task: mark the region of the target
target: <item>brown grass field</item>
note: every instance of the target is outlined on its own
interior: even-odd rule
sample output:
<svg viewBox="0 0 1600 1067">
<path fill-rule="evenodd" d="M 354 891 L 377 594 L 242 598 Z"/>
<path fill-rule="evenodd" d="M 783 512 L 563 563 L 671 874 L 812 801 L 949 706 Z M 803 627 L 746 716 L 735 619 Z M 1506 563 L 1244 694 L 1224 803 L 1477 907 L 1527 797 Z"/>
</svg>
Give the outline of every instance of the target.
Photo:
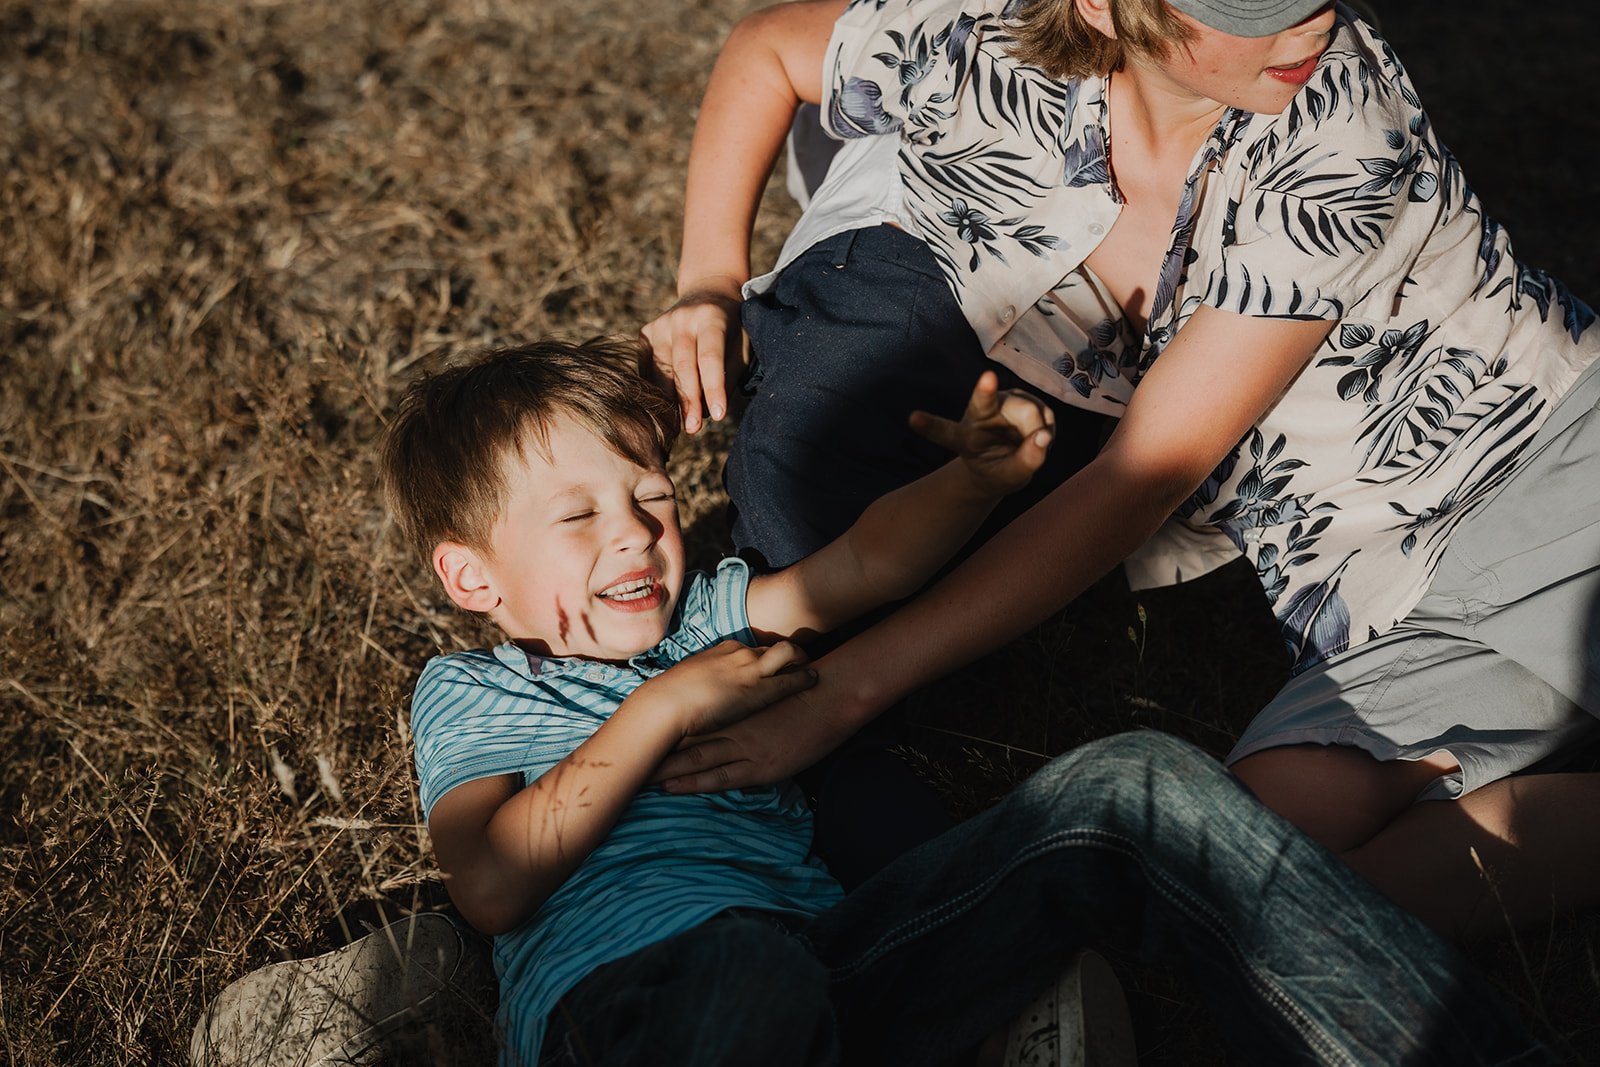
<svg viewBox="0 0 1600 1067">
<path fill-rule="evenodd" d="M 0 0 L 0 677 L 0 1058 L 17 1065 L 179 1063 L 198 1013 L 228 982 L 260 964 L 326 950 L 380 920 L 443 901 L 415 798 L 406 722 L 410 685 L 429 654 L 492 640 L 486 628 L 452 609 L 395 536 L 375 484 L 375 445 L 399 388 L 423 366 L 483 343 L 637 330 L 671 295 L 684 165 L 697 97 L 722 36 L 748 0 L 348 0 L 75 0 L 57 5 Z M 1281 667 L 1248 575 L 1230 573 L 1137 601 L 1112 579 L 1033 636 L 916 703 L 920 759 L 957 805 L 971 811 L 1049 754 L 1096 735 L 1139 726 L 1167 728 L 1218 751 L 1279 681 Z M 1599 296 L 1580 142 L 1593 144 L 1596 117 L 1561 101 L 1594 100 L 1595 62 L 1579 53 L 1589 18 L 1575 1 L 1509 30 L 1517 94 L 1489 92 L 1480 62 L 1494 5 L 1470 3 L 1449 27 L 1394 2 L 1392 36 L 1420 42 L 1415 70 L 1437 120 L 1491 203 L 1581 295 Z M 1483 963 L 1540 1032 L 1579 1061 L 1600 1058 L 1600 990 L 1593 924 L 1570 924 L 1482 954 Z M 1148 1063 L 1217 1058 L 1197 1008 L 1158 975 L 1136 981 Z M 721 552 L 720 432 L 684 444 L 673 462 L 700 563 Z M 756 263 L 770 262 L 795 210 L 775 186 L 758 230 Z M 1519 110 L 1537 98 L 1557 113 L 1542 122 Z"/>
</svg>

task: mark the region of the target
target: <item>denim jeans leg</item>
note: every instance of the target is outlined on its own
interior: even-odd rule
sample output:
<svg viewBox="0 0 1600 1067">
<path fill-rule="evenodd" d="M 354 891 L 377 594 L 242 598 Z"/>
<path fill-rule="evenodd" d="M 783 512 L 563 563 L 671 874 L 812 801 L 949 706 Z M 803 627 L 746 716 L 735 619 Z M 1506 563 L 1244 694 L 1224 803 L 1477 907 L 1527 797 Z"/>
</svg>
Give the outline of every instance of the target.
<svg viewBox="0 0 1600 1067">
<path fill-rule="evenodd" d="M 1542 1063 L 1550 1060 L 1452 949 L 1380 895 L 1333 856 L 1262 806 L 1211 758 L 1170 736 L 1146 732 L 1104 739 L 1058 757 L 991 810 L 894 862 L 805 931 L 833 975 L 844 1046 L 854 1063 L 932 1063 L 975 1044 L 1023 1006 L 1079 948 L 1094 945 L 1180 968 L 1202 992 L 1235 1050 L 1253 1063 L 1410 1063 L 1469 1064 Z"/>
<path fill-rule="evenodd" d="M 828 993 L 827 973 L 802 942 L 771 917 L 750 913 L 727 913 L 595 970 L 557 1004 L 541 1061 L 548 1067 L 659 1064 L 667 1067 L 745 1067 L 754 1063 L 779 1067 L 820 1067 L 838 1062 L 835 1025 Z"/>
</svg>

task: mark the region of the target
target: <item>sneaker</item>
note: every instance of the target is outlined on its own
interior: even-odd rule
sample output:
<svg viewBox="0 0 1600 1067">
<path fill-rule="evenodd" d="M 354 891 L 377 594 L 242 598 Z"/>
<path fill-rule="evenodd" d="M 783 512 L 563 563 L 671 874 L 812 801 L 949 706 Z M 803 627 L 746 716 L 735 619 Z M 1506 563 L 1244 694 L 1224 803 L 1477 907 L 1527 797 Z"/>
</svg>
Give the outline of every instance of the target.
<svg viewBox="0 0 1600 1067">
<path fill-rule="evenodd" d="M 192 1067 L 315 1067 L 376 1063 L 388 1056 L 398 1062 L 425 1062 L 418 1050 L 445 1030 L 472 1043 L 474 1032 L 493 1049 L 489 1023 L 494 1007 L 494 980 L 486 949 L 477 935 L 466 933 L 442 913 L 424 913 L 403 919 L 322 956 L 270 965 L 247 974 L 224 989 L 198 1021 L 189 1044 Z"/>
<path fill-rule="evenodd" d="M 1087 949 L 1074 958 L 1060 977 L 1011 1022 L 1002 1061 L 1003 1067 L 1130 1067 L 1137 1063 L 1132 1022 L 1121 986 L 1105 958 Z"/>
</svg>

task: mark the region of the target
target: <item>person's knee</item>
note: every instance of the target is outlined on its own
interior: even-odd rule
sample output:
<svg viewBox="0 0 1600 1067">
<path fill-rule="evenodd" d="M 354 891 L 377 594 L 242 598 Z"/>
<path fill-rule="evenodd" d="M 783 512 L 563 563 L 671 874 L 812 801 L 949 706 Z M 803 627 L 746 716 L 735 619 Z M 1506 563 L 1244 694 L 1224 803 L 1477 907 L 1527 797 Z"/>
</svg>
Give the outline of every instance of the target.
<svg viewBox="0 0 1600 1067">
<path fill-rule="evenodd" d="M 1197 834 L 1206 819 L 1243 799 L 1241 788 L 1215 759 L 1182 739 L 1156 731 L 1137 731 L 1099 739 L 1059 756 L 1017 789 L 1020 804 L 1050 825 L 1071 825 L 1130 840 L 1148 840 L 1158 822 L 1168 830 L 1181 830 L 1180 823 L 1194 823 Z"/>
<path fill-rule="evenodd" d="M 1198 769 L 1210 773 L 1216 770 L 1215 761 L 1192 745 L 1172 735 L 1154 731 L 1135 731 L 1097 739 L 1058 756 L 1028 780 L 1028 787 L 1045 789 L 1053 793 L 1079 792 L 1118 796 L 1144 794 L 1152 778 L 1173 775 L 1185 779 Z"/>
</svg>

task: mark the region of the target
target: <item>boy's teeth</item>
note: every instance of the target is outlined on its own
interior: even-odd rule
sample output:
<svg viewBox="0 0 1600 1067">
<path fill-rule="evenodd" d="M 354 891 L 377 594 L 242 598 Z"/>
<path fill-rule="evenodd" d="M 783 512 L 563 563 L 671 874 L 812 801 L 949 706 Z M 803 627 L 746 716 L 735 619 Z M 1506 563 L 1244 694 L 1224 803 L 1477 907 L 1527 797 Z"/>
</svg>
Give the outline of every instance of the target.
<svg viewBox="0 0 1600 1067">
<path fill-rule="evenodd" d="M 621 584 L 604 591 L 599 595 L 606 598 L 621 600 L 636 600 L 648 595 L 652 591 L 654 582 L 652 578 L 648 577 Z"/>
</svg>

